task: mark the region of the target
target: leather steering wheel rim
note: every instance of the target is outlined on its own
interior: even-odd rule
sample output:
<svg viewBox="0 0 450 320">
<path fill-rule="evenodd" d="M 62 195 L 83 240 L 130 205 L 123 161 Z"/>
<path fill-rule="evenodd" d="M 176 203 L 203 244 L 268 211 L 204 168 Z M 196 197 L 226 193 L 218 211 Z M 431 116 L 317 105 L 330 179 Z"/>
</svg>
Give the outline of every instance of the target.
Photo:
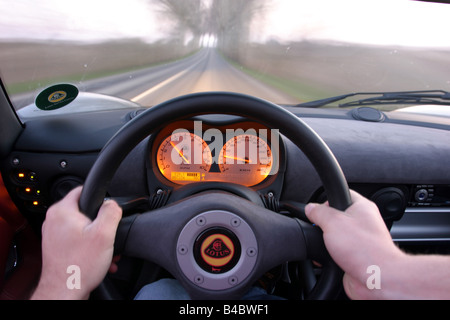
<svg viewBox="0 0 450 320">
<path fill-rule="evenodd" d="M 279 106 L 264 100 L 241 94 L 221 92 L 207 92 L 187 95 L 167 101 L 145 111 L 122 127 L 109 141 L 103 148 L 88 175 L 83 187 L 79 202 L 80 211 L 87 215 L 91 220 L 95 218 L 106 194 L 109 183 L 122 161 L 135 146 L 162 124 L 196 115 L 209 114 L 224 114 L 242 116 L 261 122 L 273 129 L 277 129 L 303 151 L 316 170 L 323 184 L 330 206 L 340 210 L 346 210 L 351 204 L 351 197 L 345 177 L 334 155 L 322 139 L 304 122 L 295 115 Z M 314 291 L 313 297 L 319 299 L 328 299 L 339 280 L 339 268 L 332 265 L 329 269 L 331 275 L 319 282 Z"/>
</svg>

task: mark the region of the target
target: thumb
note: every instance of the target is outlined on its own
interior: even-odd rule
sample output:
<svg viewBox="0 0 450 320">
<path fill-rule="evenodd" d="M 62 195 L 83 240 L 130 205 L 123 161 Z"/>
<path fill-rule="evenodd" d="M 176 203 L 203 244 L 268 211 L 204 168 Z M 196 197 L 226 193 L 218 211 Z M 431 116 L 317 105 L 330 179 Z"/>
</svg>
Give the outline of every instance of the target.
<svg viewBox="0 0 450 320">
<path fill-rule="evenodd" d="M 111 234 L 115 235 L 118 225 L 122 217 L 122 210 L 120 206 L 116 202 L 112 200 L 106 200 L 102 205 L 99 210 L 98 214 L 96 218 L 92 223 L 98 230 L 102 230 L 104 233 Z"/>
<path fill-rule="evenodd" d="M 313 223 L 317 225 L 323 230 L 326 228 L 327 224 L 331 221 L 333 216 L 335 213 L 335 209 L 332 208 L 325 204 L 309 203 L 305 208 L 305 213 L 309 220 Z"/>
</svg>

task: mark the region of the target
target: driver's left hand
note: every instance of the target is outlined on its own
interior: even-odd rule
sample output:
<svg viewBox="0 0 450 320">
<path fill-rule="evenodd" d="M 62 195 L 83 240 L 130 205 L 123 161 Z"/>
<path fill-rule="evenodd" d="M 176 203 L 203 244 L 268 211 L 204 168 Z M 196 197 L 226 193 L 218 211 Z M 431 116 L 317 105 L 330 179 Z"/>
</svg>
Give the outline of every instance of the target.
<svg viewBox="0 0 450 320">
<path fill-rule="evenodd" d="M 110 200 L 103 202 L 96 219 L 92 221 L 79 211 L 78 204 L 82 188 L 78 187 L 72 191 L 63 199 L 49 208 L 42 229 L 42 272 L 38 286 L 33 295 L 32 299 L 87 299 L 91 291 L 99 285 L 111 266 L 113 254 L 115 234 L 123 212 L 116 202 Z"/>
</svg>

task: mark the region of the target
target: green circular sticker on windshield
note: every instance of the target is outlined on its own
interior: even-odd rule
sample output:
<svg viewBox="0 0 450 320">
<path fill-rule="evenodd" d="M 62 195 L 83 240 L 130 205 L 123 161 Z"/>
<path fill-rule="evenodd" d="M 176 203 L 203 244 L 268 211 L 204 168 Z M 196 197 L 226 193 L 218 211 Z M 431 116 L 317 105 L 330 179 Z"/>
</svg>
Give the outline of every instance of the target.
<svg viewBox="0 0 450 320">
<path fill-rule="evenodd" d="M 77 96 L 79 92 L 78 88 L 76 86 L 69 84 L 59 84 L 50 87 L 42 91 L 36 98 L 35 103 L 38 108 L 42 110 L 48 111 L 57 109 L 65 106 L 74 100 Z"/>
</svg>

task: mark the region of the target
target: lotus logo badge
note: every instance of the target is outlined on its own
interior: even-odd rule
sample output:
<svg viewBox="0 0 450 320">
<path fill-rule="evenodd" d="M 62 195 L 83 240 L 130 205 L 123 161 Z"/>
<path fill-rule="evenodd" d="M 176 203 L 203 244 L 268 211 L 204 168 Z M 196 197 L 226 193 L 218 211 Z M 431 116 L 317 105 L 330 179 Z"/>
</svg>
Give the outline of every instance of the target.
<svg viewBox="0 0 450 320">
<path fill-rule="evenodd" d="M 221 267 L 225 265 L 232 259 L 234 250 L 234 245 L 230 238 L 223 234 L 213 234 L 206 238 L 203 242 L 201 249 L 202 258 L 209 266 L 214 267 Z"/>
<path fill-rule="evenodd" d="M 212 273 L 223 273 L 233 268 L 239 260 L 241 250 L 239 241 L 235 235 L 228 230 L 221 228 L 212 228 L 201 234 L 197 239 L 194 248 L 194 253 L 197 263 L 205 270 Z"/>
<path fill-rule="evenodd" d="M 53 93 L 49 95 L 48 100 L 49 102 L 54 103 L 59 102 L 66 98 L 67 97 L 67 93 L 64 91 L 60 91 L 62 90 L 54 92 Z"/>
</svg>

